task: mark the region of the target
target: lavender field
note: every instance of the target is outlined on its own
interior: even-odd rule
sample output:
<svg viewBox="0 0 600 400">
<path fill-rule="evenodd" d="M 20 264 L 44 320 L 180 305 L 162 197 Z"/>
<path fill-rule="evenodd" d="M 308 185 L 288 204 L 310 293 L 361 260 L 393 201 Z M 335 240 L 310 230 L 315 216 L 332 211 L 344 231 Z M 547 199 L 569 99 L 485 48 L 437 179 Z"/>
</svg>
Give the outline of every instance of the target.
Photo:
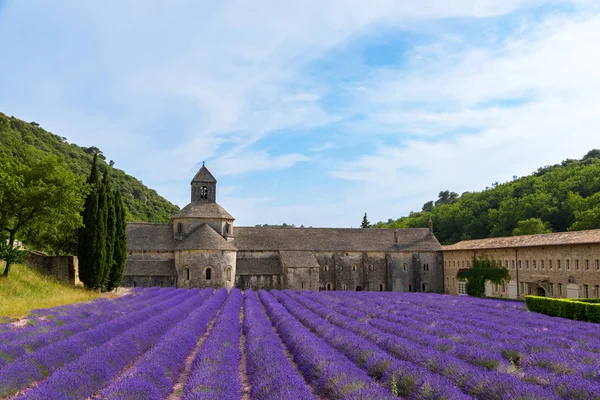
<svg viewBox="0 0 600 400">
<path fill-rule="evenodd" d="M 27 324 L 0 324 L 0 399 L 378 399 L 600 399 L 600 327 L 596 324 L 553 318 L 527 311 L 522 303 L 416 293 L 252 291 L 165 289 L 143 289 L 114 300 L 101 300 L 37 311 Z"/>
</svg>

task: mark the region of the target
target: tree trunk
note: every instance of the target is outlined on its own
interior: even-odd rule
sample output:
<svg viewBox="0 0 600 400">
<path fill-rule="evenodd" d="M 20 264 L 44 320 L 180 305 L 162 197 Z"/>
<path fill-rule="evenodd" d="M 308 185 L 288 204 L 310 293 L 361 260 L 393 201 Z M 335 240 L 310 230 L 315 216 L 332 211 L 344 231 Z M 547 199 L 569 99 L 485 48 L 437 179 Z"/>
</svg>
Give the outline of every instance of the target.
<svg viewBox="0 0 600 400">
<path fill-rule="evenodd" d="M 7 259 L 5 269 L 2 276 L 4 277 L 8 277 L 11 265 L 10 259 Z M 8 244 L 9 248 L 12 248 L 14 244 L 15 236 L 14 232 L 12 231 L 10 231 L 9 240 Z"/>
</svg>

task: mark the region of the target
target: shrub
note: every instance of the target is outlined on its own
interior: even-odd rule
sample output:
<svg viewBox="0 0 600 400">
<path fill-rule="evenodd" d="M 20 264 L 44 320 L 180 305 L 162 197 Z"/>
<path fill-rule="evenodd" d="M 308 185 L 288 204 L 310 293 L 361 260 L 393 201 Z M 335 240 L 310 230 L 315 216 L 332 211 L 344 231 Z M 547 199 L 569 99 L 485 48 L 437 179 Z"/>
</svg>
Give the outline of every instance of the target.
<svg viewBox="0 0 600 400">
<path fill-rule="evenodd" d="M 538 296 L 526 296 L 525 300 L 528 310 L 541 313 L 550 316 L 554 316 L 576 320 L 592 322 L 600 322 L 600 299 L 563 299 L 549 298 Z"/>
</svg>

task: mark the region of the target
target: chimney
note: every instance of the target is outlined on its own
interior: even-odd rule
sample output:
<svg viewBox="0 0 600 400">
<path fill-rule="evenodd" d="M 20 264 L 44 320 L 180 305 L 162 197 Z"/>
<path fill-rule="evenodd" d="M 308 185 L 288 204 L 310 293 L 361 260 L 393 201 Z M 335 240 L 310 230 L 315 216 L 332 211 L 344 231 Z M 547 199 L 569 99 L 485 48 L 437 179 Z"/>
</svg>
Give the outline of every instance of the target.
<svg viewBox="0 0 600 400">
<path fill-rule="evenodd" d="M 398 244 L 398 230 L 396 230 L 398 229 L 394 230 L 394 245 L 397 246 Z"/>
<path fill-rule="evenodd" d="M 428 221 L 429 234 L 433 235 L 433 222 L 431 218 Z"/>
</svg>

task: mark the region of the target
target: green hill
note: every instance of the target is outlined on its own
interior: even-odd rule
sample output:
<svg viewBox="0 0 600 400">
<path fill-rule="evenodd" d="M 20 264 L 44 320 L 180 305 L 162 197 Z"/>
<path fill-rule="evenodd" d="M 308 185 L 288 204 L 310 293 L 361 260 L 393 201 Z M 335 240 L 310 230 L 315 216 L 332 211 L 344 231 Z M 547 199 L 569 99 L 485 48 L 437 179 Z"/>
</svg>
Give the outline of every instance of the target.
<svg viewBox="0 0 600 400">
<path fill-rule="evenodd" d="M 447 190 L 440 192 L 438 200 L 426 202 L 420 212 L 412 212 L 407 216 L 385 222 L 379 222 L 373 226 L 379 228 L 394 228 L 427 227 L 428 219 L 432 219 L 436 236 L 444 244 L 451 244 L 462 240 L 539 233 L 600 228 L 600 150 L 591 150 L 580 160 L 567 159 L 560 164 L 542 167 L 530 175 L 515 179 L 505 183 L 494 183 L 491 187 L 479 192 L 466 192 L 461 195 Z"/>
<path fill-rule="evenodd" d="M 72 143 L 68 143 L 66 138 L 48 132 L 34 122 L 29 123 L 0 113 L 0 154 L 5 154 L 16 160 L 26 162 L 27 158 L 23 157 L 26 147 L 32 147 L 44 153 L 56 155 L 64 159 L 76 174 L 88 177 L 94 152 L 99 151 L 96 147 L 81 147 Z M 100 152 L 99 168 L 103 171 L 110 170 L 110 176 L 114 186 L 119 188 L 127 209 L 127 221 L 154 222 L 168 222 L 171 216 L 180 209 L 161 196 L 155 191 L 145 186 L 137 179 L 127 174 L 123 171 L 110 166 Z"/>
</svg>

